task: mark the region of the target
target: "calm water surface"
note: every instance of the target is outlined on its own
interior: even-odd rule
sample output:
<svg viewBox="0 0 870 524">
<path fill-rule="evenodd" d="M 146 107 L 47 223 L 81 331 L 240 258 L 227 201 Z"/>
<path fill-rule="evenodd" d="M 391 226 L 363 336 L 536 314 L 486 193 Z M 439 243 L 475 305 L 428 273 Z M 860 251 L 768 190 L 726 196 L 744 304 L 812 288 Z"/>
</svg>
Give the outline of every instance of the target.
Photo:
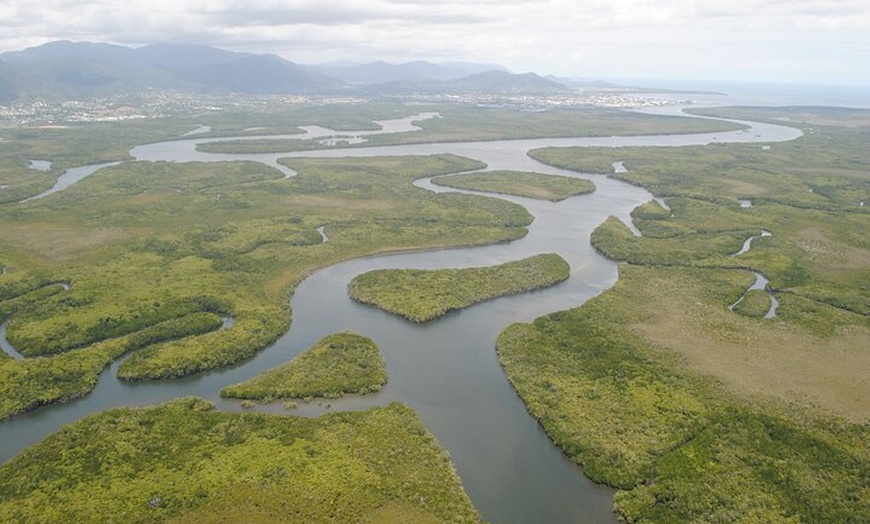
<svg viewBox="0 0 870 524">
<path fill-rule="evenodd" d="M 486 520 L 498 523 L 616 522 L 611 510 L 613 490 L 593 484 L 551 443 L 511 388 L 493 350 L 496 336 L 512 322 L 527 322 L 544 314 L 577 306 L 611 286 L 618 276 L 615 264 L 597 254 L 588 243 L 591 231 L 611 214 L 628 223 L 630 210 L 653 197 L 645 190 L 600 176 L 580 174 L 547 167 L 528 158 L 528 149 L 549 146 L 673 146 L 719 142 L 779 141 L 797 138 L 798 130 L 759 124 L 750 132 L 662 136 L 524 140 L 346 149 L 293 154 L 235 155 L 197 153 L 194 147 L 210 139 L 180 140 L 136 147 L 131 153 L 139 160 L 194 161 L 254 160 L 276 167 L 278 158 L 396 155 L 456 154 L 484 161 L 490 169 L 529 170 L 591 179 L 596 185 L 596 192 L 555 203 L 498 195 L 526 207 L 536 218 L 525 238 L 507 244 L 373 257 L 349 261 L 319 270 L 300 284 L 292 297 L 293 323 L 288 333 L 252 360 L 236 367 L 179 380 L 130 384 L 115 380 L 116 363 L 104 372 L 94 393 L 67 405 L 44 408 L 0 423 L 0 459 L 5 460 L 64 425 L 101 410 L 123 405 L 148 405 L 185 395 L 196 395 L 215 401 L 221 410 L 241 410 L 238 403 L 220 399 L 217 393 L 222 387 L 243 380 L 294 357 L 321 337 L 342 330 L 351 330 L 372 338 L 384 353 L 390 379 L 379 394 L 331 401 L 331 406 L 304 405 L 294 412 L 309 417 L 325 411 L 358 410 L 400 401 L 414 408 L 452 457 L 466 489 Z M 549 289 L 489 301 L 420 326 L 347 299 L 346 286 L 353 277 L 371 269 L 464 267 L 495 264 L 545 252 L 557 252 L 571 264 L 571 279 Z M 387 124 L 387 128 L 408 130 L 413 118 Z M 304 139 L 334 133 L 320 128 L 308 128 Z M 256 409 L 287 414 L 279 403 Z M 416 185 L 435 191 L 447 190 L 423 180 Z M 293 171 L 280 167 L 288 177 Z"/>
</svg>

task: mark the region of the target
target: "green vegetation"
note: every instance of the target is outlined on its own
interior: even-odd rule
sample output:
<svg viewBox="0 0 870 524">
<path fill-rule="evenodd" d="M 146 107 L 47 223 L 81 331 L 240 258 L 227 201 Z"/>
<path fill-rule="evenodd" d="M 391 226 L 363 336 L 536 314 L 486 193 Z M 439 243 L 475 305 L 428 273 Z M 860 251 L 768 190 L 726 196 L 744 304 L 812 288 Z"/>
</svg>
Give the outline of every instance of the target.
<svg viewBox="0 0 870 524">
<path fill-rule="evenodd" d="M 610 217 L 593 232 L 591 240 L 593 246 L 610 258 L 639 264 L 676 265 L 701 264 L 711 259 L 718 261 L 727 260 L 729 255 L 739 250 L 745 239 L 756 232 L 749 230 L 728 231 L 713 233 L 703 233 L 687 229 L 679 236 L 660 238 L 643 236 L 637 237 L 618 219 Z"/>
<path fill-rule="evenodd" d="M 856 119 L 870 121 L 869 111 L 855 111 L 849 127 L 804 126 L 806 135 L 796 141 L 772 145 L 768 151 L 756 144 L 699 146 L 670 148 L 588 148 L 544 149 L 531 152 L 532 157 L 549 164 L 575 170 L 607 172 L 612 162 L 623 160 L 629 172 L 612 176 L 649 189 L 657 196 L 665 197 L 674 216 L 635 213 L 635 223 L 645 238 L 634 238 L 612 221 L 596 233 L 595 246 L 611 258 L 639 263 L 668 264 L 688 263 L 720 267 L 752 267 L 767 276 L 773 288 L 865 315 L 870 313 L 870 241 L 864 231 L 870 230 L 870 208 L 859 204 L 870 199 L 870 154 L 865 146 L 870 137 L 870 125 L 852 124 Z M 765 228 L 774 235 L 754 241 L 752 251 L 728 261 L 728 254 L 738 251 L 741 241 Z M 752 199 L 752 208 L 740 208 L 737 199 Z M 818 119 L 829 118 L 828 110 L 820 109 Z M 788 110 L 770 110 L 774 116 Z M 768 113 L 755 110 L 761 118 Z"/>
<path fill-rule="evenodd" d="M 554 441 L 594 479 L 620 488 L 615 507 L 630 522 L 868 522 L 866 473 L 869 469 L 867 385 L 863 377 L 870 355 L 864 350 L 870 342 L 870 244 L 864 231 L 870 230 L 870 212 L 858 205 L 870 188 L 870 155 L 865 146 L 870 128 L 867 112 L 850 113 L 845 126 L 819 128 L 818 121 L 835 121 L 826 110 L 753 109 L 753 114 L 772 120 L 796 113 L 814 121 L 802 139 L 764 149 L 757 145 L 722 145 L 684 148 L 550 149 L 532 152 L 536 159 L 574 170 L 608 172 L 613 161 L 624 161 L 629 172 L 613 176 L 644 186 L 667 200 L 671 212 L 652 202 L 636 209 L 632 216 L 643 237 L 636 237 L 616 219 L 609 219 L 592 234 L 594 246 L 608 256 L 622 261 L 617 285 L 579 308 L 538 318 L 533 324 L 511 326 L 497 339 L 498 353 L 514 387 Z M 727 310 L 753 282 L 748 267 L 767 275 L 780 303 L 776 318 L 764 320 L 771 299 L 762 291 L 752 292 L 732 311 Z M 774 235 L 756 239 L 750 252 L 732 257 L 744 239 L 764 229 Z M 753 207 L 742 209 L 736 199 L 751 198 Z M 740 110 L 727 115 L 749 117 L 749 110 Z"/>
<path fill-rule="evenodd" d="M 222 137 L 260 133 L 277 134 L 298 134 L 300 126 L 318 125 L 341 131 L 378 129 L 373 121 L 402 118 L 426 111 L 437 111 L 444 117 L 421 122 L 423 132 L 394 134 L 371 137 L 370 145 L 418 142 L 434 142 L 536 137 L 687 133 L 733 129 L 733 124 L 673 117 L 642 115 L 603 109 L 558 110 L 541 113 L 526 113 L 502 109 L 453 106 L 408 106 L 392 103 L 366 103 L 295 106 L 271 104 L 258 110 L 232 109 L 195 118 L 159 119 L 120 123 L 95 123 L 0 130 L 0 186 L 9 186 L 0 191 L 0 203 L 15 202 L 49 189 L 64 170 L 77 166 L 129 159 L 129 148 L 140 144 L 177 138 L 201 124 L 210 125 L 211 131 L 195 138 Z M 222 142 L 200 146 L 203 151 L 231 153 L 260 152 L 279 152 L 329 148 L 315 141 L 299 140 L 262 139 Z M 29 169 L 29 159 L 52 160 L 52 170 L 44 173 Z"/>
<path fill-rule="evenodd" d="M 305 151 L 312 151 L 322 149 L 330 149 L 319 139 L 284 138 L 282 139 L 274 138 L 270 139 L 262 139 L 226 140 L 215 142 L 209 142 L 197 145 L 196 151 L 207 153 L 232 154 L 256 154 L 283 153 Z M 342 147 L 346 147 L 346 144 L 338 144 Z"/>
<path fill-rule="evenodd" d="M 379 127 L 372 121 L 407 117 L 419 112 L 415 107 L 392 103 L 340 104 L 289 106 L 284 103 L 268 103 L 258 108 L 239 109 L 229 106 L 226 110 L 196 117 L 182 118 L 164 118 L 123 122 L 104 122 L 20 128 L 0 128 L 0 186 L 9 186 L 0 190 L 0 204 L 19 201 L 51 188 L 58 176 L 69 168 L 93 164 L 130 159 L 129 150 L 137 145 L 165 140 L 189 138 L 182 135 L 202 124 L 212 127 L 210 133 L 198 134 L 195 138 L 235 136 L 260 133 L 289 134 L 301 132 L 299 126 L 318 125 L 338 130 L 373 130 Z M 31 159 L 48 160 L 52 162 L 51 169 L 45 173 L 28 168 Z"/>
<path fill-rule="evenodd" d="M 641 238 L 611 218 L 592 235 L 596 249 L 621 263 L 618 285 L 581 307 L 508 328 L 497 340 L 499 355 L 515 388 L 554 441 L 593 478 L 621 489 L 615 505 L 629 522 L 869 522 L 867 491 L 869 406 L 866 373 L 870 359 L 870 208 L 870 135 L 870 112 L 807 108 L 747 109 L 715 109 L 721 114 L 797 123 L 807 135 L 795 142 L 675 148 L 538 150 L 534 157 L 559 167 L 610 173 L 613 161 L 624 161 L 629 172 L 613 176 L 649 189 L 672 209 L 650 201 L 632 213 Z M 8 320 L 8 337 L 28 359 L 0 359 L 0 418 L 86 394 L 109 363 L 130 352 L 118 375 L 131 380 L 177 377 L 240 362 L 274 341 L 290 324 L 287 300 L 295 285 L 311 271 L 339 261 L 381 252 L 509 241 L 523 236 L 532 217 L 519 206 L 483 196 L 431 193 L 413 186 L 414 179 L 483 169 L 477 161 L 447 156 L 286 161 L 300 176 L 286 180 L 275 170 L 253 163 L 131 163 L 107 169 L 45 200 L 0 206 L 0 319 Z M 13 521 L 155 521 L 267 520 L 274 514 L 304 522 L 477 520 L 444 457 L 408 409 L 400 406 L 315 419 L 210 413 L 203 401 L 185 400 L 148 410 L 119 410 L 80 421 L 0 467 L 0 513 Z M 61 168 L 126 157 L 128 145 L 188 131 L 191 120 L 0 131 L 0 201 L 11 202 L 50 187 Z M 724 129 L 728 124 L 598 110 L 515 113 L 503 110 L 442 108 L 445 118 L 426 122 L 421 133 L 371 138 L 375 144 L 591 134 L 625 134 Z M 460 293 L 463 301 L 483 299 L 482 282 L 501 287 L 495 268 L 402 274 L 401 285 Z M 415 316 L 417 306 L 449 299 L 436 295 L 409 298 L 396 285 L 360 286 Z M 728 309 L 754 281 L 750 269 L 767 275 L 781 305 L 774 319 L 761 318 L 769 297 L 753 292 L 733 312 Z M 240 132 L 241 122 L 215 116 L 215 134 Z M 55 161 L 49 174 L 26 169 L 28 157 Z M 747 237 L 771 230 L 744 254 L 732 256 Z M 356 125 L 337 108 L 323 108 L 339 124 Z M 304 119 L 276 119 L 271 125 L 290 131 Z M 552 259 L 545 266 L 568 277 L 564 261 Z M 221 316 L 233 316 L 236 323 L 221 331 Z M 323 243 L 316 229 L 325 225 L 331 241 Z M 387 104 L 370 110 L 379 115 L 392 111 Z M 752 199 L 752 208 L 741 208 L 737 199 Z"/>
<path fill-rule="evenodd" d="M 91 416 L 61 430 L 0 466 L 0 513 L 10 522 L 304 522 L 308 523 L 383 522 L 438 523 L 480 521 L 446 455 L 410 408 L 397 404 L 364 412 L 325 415 L 316 419 L 248 413 L 220 413 L 211 411 L 212 404 L 191 397 L 148 409 L 118 409 Z"/>
<path fill-rule="evenodd" d="M 194 313 L 175 319 L 167 320 L 129 335 L 96 343 L 86 348 L 68 352 L 52 357 L 31 358 L 18 361 L 0 361 L 0 376 L 4 377 L 0 385 L 0 420 L 44 405 L 69 401 L 89 393 L 96 385 L 99 375 L 112 361 L 127 353 L 153 344 L 205 334 L 219 329 L 222 324 L 220 317 L 211 313 Z"/>
<path fill-rule="evenodd" d="M 807 106 L 792 106 L 768 107 L 761 110 L 757 107 L 744 107 L 736 106 L 719 108 L 695 108 L 688 110 L 689 113 L 710 116 L 735 119 L 743 119 L 799 127 L 813 134 L 817 132 L 826 132 L 833 128 L 850 128 L 855 131 L 864 132 L 859 128 L 866 128 L 870 123 L 870 110 L 841 107 Z"/>
<path fill-rule="evenodd" d="M 10 186 L 0 191 L 0 204 L 18 201 L 46 190 L 53 186 L 58 176 L 67 169 L 79 166 L 130 159 L 129 151 L 133 146 L 154 141 L 170 139 L 188 130 L 191 126 L 180 119 L 160 119 L 151 121 L 140 121 L 133 125 L 120 125 L 116 123 L 90 123 L 66 127 L 62 126 L 30 128 L 6 128 L 0 130 L 0 186 Z M 52 161 L 51 169 L 46 172 L 37 171 L 29 168 L 31 158 Z"/>
<path fill-rule="evenodd" d="M 270 401 L 277 399 L 337 398 L 346 394 L 362 395 L 380 390 L 387 381 L 386 365 L 376 345 L 371 339 L 352 333 L 338 333 L 324 338 L 292 360 L 247 381 L 224 388 L 220 394 L 225 397 Z"/>
<path fill-rule="evenodd" d="M 11 298 L 4 300 L 0 300 L 0 319 L 7 319 L 16 313 L 33 307 L 46 299 L 64 291 L 64 284 L 56 283 L 46 283 L 44 286 L 35 288 L 31 291 L 25 291 L 17 295 L 13 294 Z"/>
<path fill-rule="evenodd" d="M 339 131 L 351 131 L 376 130 L 380 128 L 374 121 L 403 118 L 417 114 L 422 110 L 417 107 L 396 103 L 367 102 L 363 103 L 336 103 L 320 105 L 307 104 L 297 105 L 289 105 L 282 100 L 275 103 L 268 103 L 259 108 L 231 109 L 202 117 L 196 122 L 211 126 L 211 132 L 195 137 L 220 137 L 263 134 L 293 134 L 302 132 L 299 127 L 313 125 L 320 126 Z"/>
<path fill-rule="evenodd" d="M 372 136 L 370 145 L 428 142 L 449 142 L 541 137 L 636 135 L 670 133 L 693 133 L 702 131 L 722 131 L 741 127 L 730 123 L 718 121 L 689 120 L 679 117 L 648 115 L 604 108 L 558 109 L 540 112 L 524 112 L 507 109 L 446 105 L 430 107 L 421 106 L 419 111 L 438 111 L 443 117 L 419 122 L 422 131 L 414 133 Z"/>
<path fill-rule="evenodd" d="M 545 137 L 633 135 L 709 132 L 739 129 L 740 126 L 725 122 L 669 116 L 647 115 L 612 109 L 593 108 L 573 109 L 559 109 L 542 112 L 522 112 L 500 108 L 486 108 L 451 105 L 422 105 L 404 107 L 403 112 L 413 108 L 417 112 L 438 112 L 442 117 L 416 122 L 422 131 L 410 133 L 396 133 L 369 136 L 363 146 L 373 146 L 418 143 L 473 141 Z M 220 153 L 274 153 L 331 148 L 317 140 L 281 139 L 249 139 L 200 145 L 200 151 Z M 316 123 L 337 130 L 354 130 L 353 126 L 336 127 L 324 122 Z M 262 132 L 274 133 L 272 128 Z"/>
<path fill-rule="evenodd" d="M 361 302 L 373 305 L 417 323 L 427 322 L 455 310 L 461 309 L 482 301 L 502 296 L 520 293 L 549 286 L 567 279 L 570 272 L 569 265 L 558 254 L 544 254 L 495 266 L 460 269 L 426 270 L 398 269 L 376 270 L 355 277 L 347 287 L 350 297 Z"/>
<path fill-rule="evenodd" d="M 733 311 L 749 317 L 761 318 L 765 316 L 771 308 L 772 302 L 768 293 L 764 290 L 756 289 L 748 292 L 742 300 L 733 307 Z"/>
<path fill-rule="evenodd" d="M 577 309 L 540 318 L 532 324 L 510 326 L 497 340 L 498 353 L 514 387 L 550 436 L 593 479 L 622 489 L 616 499 L 618 509 L 630 522 L 702 522 L 729 521 L 746 516 L 761 522 L 860 522 L 870 517 L 861 492 L 870 459 L 866 448 L 867 426 L 837 419 L 808 417 L 802 409 L 781 407 L 776 403 L 744 400 L 745 396 L 762 399 L 791 392 L 797 375 L 807 380 L 798 394 L 815 396 L 818 401 L 858 415 L 861 372 L 848 370 L 863 358 L 856 340 L 818 336 L 808 329 L 792 325 L 784 336 L 780 327 L 729 312 L 726 306 L 746 285 L 745 271 L 649 267 L 622 264 L 618 285 Z M 713 373 L 738 395 L 728 392 L 709 379 Z M 820 352 L 809 366 L 793 361 Z"/>
<path fill-rule="evenodd" d="M 513 195 L 553 201 L 561 201 L 571 196 L 593 192 L 595 188 L 594 184 L 588 180 L 563 176 L 542 174 L 538 173 L 503 170 L 438 177 L 431 181 L 436 184 L 449 187 Z"/>
<path fill-rule="evenodd" d="M 45 403 L 81 396 L 92 388 L 99 373 L 110 360 L 125 352 L 123 340 L 159 324 L 200 312 L 236 318 L 230 329 L 197 331 L 190 336 L 165 338 L 140 346 L 119 368 L 119 377 L 131 380 L 177 377 L 235 363 L 250 357 L 276 339 L 289 327 L 288 297 L 294 286 L 311 271 L 339 261 L 378 252 L 500 242 L 523 237 L 532 218 L 522 207 L 498 199 L 468 195 L 436 195 L 411 184 L 417 178 L 482 168 L 479 162 L 448 155 L 422 157 L 316 160 L 295 160 L 288 162 L 300 175 L 290 179 L 263 165 L 245 162 L 203 163 L 130 163 L 102 170 L 62 192 L 25 204 L 11 204 L 0 207 L 0 265 L 7 270 L 0 278 L 0 312 L 9 319 L 7 337 L 21 353 L 44 360 L 4 361 L 0 370 L 2 394 L 0 418 Z M 62 293 L 34 291 L 53 282 L 68 282 L 72 288 Z M 331 240 L 324 244 L 316 228 L 326 225 Z M 39 381 L 26 379 L 33 368 L 39 368 Z"/>
</svg>

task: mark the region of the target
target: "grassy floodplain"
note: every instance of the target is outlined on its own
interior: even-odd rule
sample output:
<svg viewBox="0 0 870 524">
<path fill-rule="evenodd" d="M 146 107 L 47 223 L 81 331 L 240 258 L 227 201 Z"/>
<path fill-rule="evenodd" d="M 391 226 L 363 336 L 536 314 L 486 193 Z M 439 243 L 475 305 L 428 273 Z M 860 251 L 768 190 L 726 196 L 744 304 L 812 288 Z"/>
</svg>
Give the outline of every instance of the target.
<svg viewBox="0 0 870 524">
<path fill-rule="evenodd" d="M 326 523 L 365 522 L 480 522 L 480 518 L 463 490 L 447 456 L 411 409 L 399 404 L 362 412 L 323 415 L 316 419 L 248 413 L 218 413 L 204 400 L 189 397 L 146 409 L 118 409 L 91 416 L 65 428 L 0 467 L 0 513 L 9 522 L 287 522 Z"/>
<path fill-rule="evenodd" d="M 355 300 L 369 304 L 417 323 L 427 322 L 449 313 L 492 298 L 525 292 L 550 286 L 567 279 L 570 272 L 569 264 L 557 254 L 540 254 L 532 257 L 495 266 L 458 269 L 426 270 L 400 269 L 375 270 L 355 277 L 348 286 L 349 296 Z"/>
<path fill-rule="evenodd" d="M 767 314 L 771 307 L 772 303 L 770 296 L 763 290 L 750 290 L 741 301 L 734 306 L 732 310 L 737 313 L 747 316 L 758 318 L 762 318 Z"/>
<path fill-rule="evenodd" d="M 291 399 L 336 398 L 348 394 L 360 395 L 379 391 L 387 381 L 386 366 L 378 348 L 371 339 L 352 333 L 345 332 L 327 336 L 292 360 L 244 382 L 223 388 L 221 395 L 225 397 L 269 401 L 276 399 Z"/>
<path fill-rule="evenodd" d="M 555 175 L 547 175 L 539 173 L 504 170 L 438 177 L 431 180 L 435 184 L 448 187 L 519 196 L 552 201 L 560 201 L 575 195 L 585 194 L 593 192 L 595 188 L 594 184 L 588 180 Z"/>
<path fill-rule="evenodd" d="M 870 111 L 783 109 L 715 110 L 728 115 L 800 122 L 806 136 L 796 141 L 763 148 L 758 144 L 659 149 L 549 149 L 532 153 L 536 158 L 558 166 L 585 171 L 609 172 L 612 161 L 624 161 L 629 172 L 615 176 L 645 187 L 667 200 L 670 212 L 653 202 L 634 210 L 634 222 L 644 236 L 637 237 L 615 219 L 608 220 L 593 233 L 593 244 L 603 253 L 622 262 L 617 285 L 581 307 L 508 328 L 497 341 L 500 358 L 514 387 L 556 443 L 594 479 L 620 488 L 615 507 L 630 522 L 868 522 L 866 473 L 870 468 L 866 371 L 870 362 L 870 277 L 870 212 L 860 204 L 870 189 L 870 157 L 865 146 L 870 135 Z M 742 308 L 728 309 L 755 279 L 749 268 L 767 275 L 780 303 L 776 318 L 762 319 L 770 300 L 763 292 L 750 293 Z M 771 237 L 757 238 L 749 252 L 733 257 L 743 240 L 765 229 Z M 741 208 L 737 199 L 752 200 L 751 208 Z"/>
</svg>

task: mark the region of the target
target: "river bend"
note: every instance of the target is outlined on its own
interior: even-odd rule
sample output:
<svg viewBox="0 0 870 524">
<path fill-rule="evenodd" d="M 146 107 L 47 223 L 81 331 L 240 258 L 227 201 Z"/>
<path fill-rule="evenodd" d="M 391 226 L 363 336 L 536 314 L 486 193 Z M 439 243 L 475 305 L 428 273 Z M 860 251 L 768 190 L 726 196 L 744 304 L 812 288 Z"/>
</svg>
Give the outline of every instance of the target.
<svg viewBox="0 0 870 524">
<path fill-rule="evenodd" d="M 347 261 L 317 271 L 299 285 L 292 296 L 293 323 L 287 333 L 253 359 L 238 366 L 173 381 L 127 383 L 116 380 L 117 362 L 104 371 L 93 393 L 69 404 L 38 409 L 0 423 L 0 459 L 5 460 L 64 425 L 99 411 L 123 405 L 149 405 L 185 395 L 197 395 L 214 401 L 221 410 L 241 410 L 239 402 L 223 400 L 216 394 L 222 387 L 249 378 L 295 356 L 325 335 L 348 329 L 374 339 L 386 359 L 390 382 L 378 394 L 329 401 L 331 405 L 302 404 L 295 412 L 307 416 L 330 410 L 357 410 L 398 400 L 414 408 L 450 455 L 467 491 L 487 522 L 508 523 L 616 522 L 611 510 L 613 490 L 593 484 L 553 445 L 514 392 L 498 362 L 494 347 L 496 336 L 512 322 L 528 322 L 544 314 L 575 307 L 611 286 L 617 278 L 616 264 L 599 255 L 589 244 L 590 232 L 612 214 L 630 224 L 630 210 L 654 197 L 645 190 L 602 176 L 575 173 L 543 165 L 526 156 L 529 149 L 551 146 L 675 146 L 730 142 L 773 142 L 798 138 L 799 130 L 767 124 L 753 124 L 749 132 L 682 135 L 541 139 L 350 148 L 280 154 L 231 155 L 196 152 L 196 145 L 215 139 L 197 138 L 138 146 L 130 152 L 136 159 L 154 161 L 207 161 L 252 160 L 276 167 L 278 158 L 398 155 L 456 154 L 485 162 L 490 170 L 503 169 L 532 171 L 592 179 L 597 191 L 555 203 L 502 195 L 493 195 L 523 205 L 536 217 L 526 237 L 508 244 L 380 256 Z M 349 300 L 345 287 L 353 277 L 368 270 L 387 268 L 435 268 L 491 265 L 546 252 L 559 253 L 572 266 L 570 279 L 550 288 L 485 302 L 422 326 Z M 433 191 L 456 191 L 420 180 L 416 184 Z M 255 409 L 288 414 L 279 403 Z M 293 172 L 281 167 L 287 177 Z"/>
</svg>

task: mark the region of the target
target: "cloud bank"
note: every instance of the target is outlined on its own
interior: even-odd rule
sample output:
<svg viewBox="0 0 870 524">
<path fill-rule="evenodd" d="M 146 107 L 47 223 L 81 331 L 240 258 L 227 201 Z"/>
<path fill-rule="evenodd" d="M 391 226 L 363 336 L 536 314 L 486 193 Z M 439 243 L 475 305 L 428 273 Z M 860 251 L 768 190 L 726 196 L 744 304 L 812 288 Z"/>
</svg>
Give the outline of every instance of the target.
<svg viewBox="0 0 870 524">
<path fill-rule="evenodd" d="M 334 0 L 328 3 L 308 0 L 263 0 L 255 2 L 231 0 L 159 0 L 131 3 L 114 0 L 6 0 L 0 7 L 0 51 L 15 50 L 59 39 L 116 43 L 131 46 L 160 42 L 203 43 L 240 51 L 273 52 L 295 62 L 314 63 L 336 60 L 366 61 L 380 59 L 396 62 L 421 59 L 499 62 L 513 69 L 585 77 L 656 77 L 870 84 L 870 5 L 864 0 L 732 0 L 728 2 L 705 0 L 553 0 L 485 0 L 470 2 L 447 0 Z"/>
</svg>

